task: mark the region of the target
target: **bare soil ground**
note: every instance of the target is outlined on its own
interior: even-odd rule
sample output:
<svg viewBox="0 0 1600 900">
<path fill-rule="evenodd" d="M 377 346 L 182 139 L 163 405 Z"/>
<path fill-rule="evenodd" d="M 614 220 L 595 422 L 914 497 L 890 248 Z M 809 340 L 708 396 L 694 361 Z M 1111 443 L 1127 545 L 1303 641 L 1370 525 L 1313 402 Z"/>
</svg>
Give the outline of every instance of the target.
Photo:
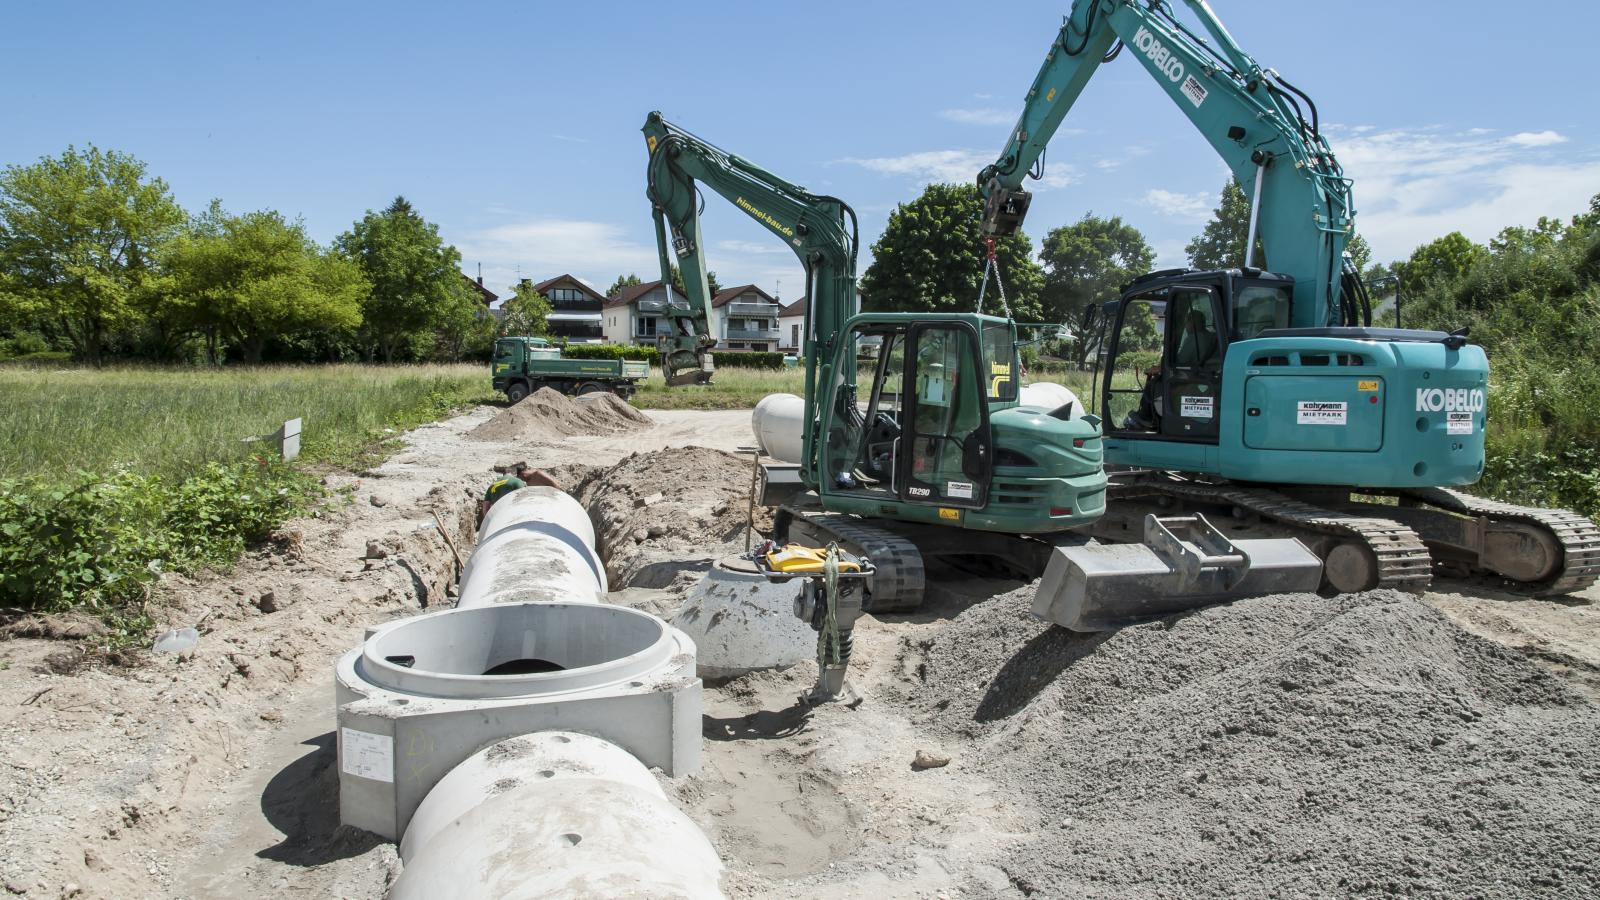
<svg viewBox="0 0 1600 900">
<path fill-rule="evenodd" d="M 723 888 L 733 897 L 1000 897 L 1416 893 L 1438 896 L 1595 895 L 1600 776 L 1591 755 L 1600 727 L 1600 609 L 1594 596 L 1537 602 L 1457 583 L 1422 597 L 1262 598 L 1100 638 L 1048 631 L 1022 614 L 1027 586 L 942 572 L 922 613 L 862 620 L 851 673 L 854 702 L 809 709 L 795 701 L 815 679 L 813 666 L 749 675 L 706 690 L 704 770 L 663 784 L 712 837 L 728 866 Z M 707 561 L 743 545 L 750 458 L 731 453 L 751 440 L 748 412 L 651 412 L 649 425 L 616 408 L 545 400 L 510 412 L 486 408 L 408 433 L 402 452 L 371 473 L 329 477 L 350 502 L 293 525 L 230 573 L 168 581 L 167 621 L 201 628 L 200 645 L 186 657 L 141 653 L 131 667 L 78 666 L 69 639 L 18 636 L 0 642 L 0 877 L 6 890 L 29 897 L 381 897 L 398 865 L 392 845 L 337 825 L 331 665 L 373 623 L 448 604 L 456 564 L 434 516 L 463 553 L 490 466 L 524 459 L 552 470 L 596 513 L 618 601 L 669 614 Z M 917 750 L 951 757 L 943 768 L 913 769 Z"/>
</svg>

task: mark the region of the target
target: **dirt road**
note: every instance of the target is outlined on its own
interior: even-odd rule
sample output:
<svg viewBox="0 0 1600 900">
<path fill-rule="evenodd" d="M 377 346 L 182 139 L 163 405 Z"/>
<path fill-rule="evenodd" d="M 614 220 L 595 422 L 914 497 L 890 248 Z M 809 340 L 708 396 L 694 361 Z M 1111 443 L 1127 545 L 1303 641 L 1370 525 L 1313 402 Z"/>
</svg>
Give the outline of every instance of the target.
<svg viewBox="0 0 1600 900">
<path fill-rule="evenodd" d="M 1556 833 L 1526 877 L 1479 893 L 1593 895 L 1599 828 L 1571 811 L 1595 808 L 1597 776 L 1588 760 L 1532 751 L 1534 735 L 1556 748 L 1600 720 L 1600 610 L 1594 595 L 1558 602 L 1521 600 L 1465 585 L 1444 585 L 1418 602 L 1410 597 L 1309 608 L 1240 604 L 1180 621 L 1171 633 L 1130 630 L 1113 641 L 1058 646 L 992 598 L 1020 585 L 945 573 L 923 614 L 862 621 L 851 675 L 858 702 L 809 710 L 794 703 L 816 674 L 808 664 L 707 688 L 704 771 L 663 784 L 708 831 L 728 865 L 724 888 L 734 897 L 1118 896 L 1144 892 L 1217 893 L 1225 857 L 1282 877 L 1230 882 L 1240 893 L 1272 894 L 1275 884 L 1342 894 L 1385 891 L 1383 880 L 1318 880 L 1339 858 L 1297 845 L 1271 849 L 1273 835 L 1333 833 L 1352 854 L 1374 847 L 1374 828 L 1441 828 L 1386 802 L 1375 782 L 1308 805 L 1302 758 L 1331 759 L 1332 772 L 1414 767 L 1416 784 L 1466 797 L 1459 806 Z M 669 609 L 688 579 L 669 577 L 737 541 L 743 484 L 724 484 L 743 464 L 720 454 L 687 458 L 705 472 L 652 471 L 657 451 L 692 445 L 731 452 L 751 442 L 748 412 L 653 412 L 653 424 L 569 435 L 535 421 L 504 427 L 487 408 L 410 432 L 402 451 L 372 473 L 328 479 L 345 503 L 293 525 L 227 575 L 168 580 L 171 625 L 199 625 L 204 634 L 192 656 L 159 655 L 131 668 L 77 668 L 61 641 L 27 637 L 0 642 L 0 876 L 7 891 L 29 897 L 381 896 L 398 865 L 392 845 L 338 827 L 332 753 L 332 664 L 372 623 L 448 604 L 455 563 L 433 516 L 464 549 L 490 466 L 522 459 L 551 469 L 587 495 L 598 472 L 613 465 L 639 499 L 653 489 L 703 537 L 691 540 L 642 517 L 612 528 L 614 545 L 629 540 L 624 577 L 649 571 L 652 586 L 617 593 L 617 601 Z M 1454 895 L 1476 875 L 1500 877 L 1502 843 L 1478 841 L 1472 853 L 1439 841 L 1403 848 L 1390 888 Z M 1187 742 L 1196 703 L 1246 709 L 1262 726 L 1242 725 L 1236 756 L 1202 734 Z M 1430 704 L 1469 713 L 1460 728 L 1436 721 L 1414 751 L 1384 742 L 1370 715 L 1424 719 Z M 1334 757 L 1300 753 L 1284 734 L 1343 741 Z M 1214 748 L 1207 782 L 1178 763 L 1203 742 Z M 1199 647 L 1250 640 L 1274 651 L 1206 656 Z M 949 766 L 922 771 L 909 765 L 918 749 L 952 757 Z M 1273 785 L 1244 778 L 1251 765 L 1277 767 Z M 1440 756 L 1473 740 L 1483 757 Z M 1079 803 L 1061 792 L 1088 790 L 1096 799 Z M 1276 719 L 1279 702 L 1307 710 Z M 1107 749 L 1131 738 L 1127 760 Z M 1217 832 L 1213 820 L 1246 823 Z"/>
</svg>

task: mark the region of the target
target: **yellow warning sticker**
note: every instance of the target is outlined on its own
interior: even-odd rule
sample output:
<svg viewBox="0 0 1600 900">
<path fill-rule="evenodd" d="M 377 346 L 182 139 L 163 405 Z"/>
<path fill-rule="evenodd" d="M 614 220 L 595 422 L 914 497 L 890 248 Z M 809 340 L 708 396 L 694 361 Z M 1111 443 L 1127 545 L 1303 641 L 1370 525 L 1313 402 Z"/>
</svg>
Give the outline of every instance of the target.
<svg viewBox="0 0 1600 900">
<path fill-rule="evenodd" d="M 940 508 L 939 511 L 940 518 L 951 520 L 960 520 L 960 510 L 951 508 Z"/>
<path fill-rule="evenodd" d="M 1379 381 L 1375 380 L 1362 380 L 1358 382 L 1358 390 L 1363 392 L 1370 391 L 1375 391 L 1379 390 Z"/>
</svg>

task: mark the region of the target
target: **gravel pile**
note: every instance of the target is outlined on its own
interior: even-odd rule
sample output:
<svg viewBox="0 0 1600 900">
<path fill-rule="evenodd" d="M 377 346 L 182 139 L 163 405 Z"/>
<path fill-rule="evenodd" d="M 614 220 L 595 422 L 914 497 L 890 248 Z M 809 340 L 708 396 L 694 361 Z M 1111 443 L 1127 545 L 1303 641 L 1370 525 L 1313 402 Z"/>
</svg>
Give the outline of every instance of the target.
<svg viewBox="0 0 1600 900">
<path fill-rule="evenodd" d="M 1034 896 L 1279 896 L 1387 894 L 1442 896 L 1600 896 L 1600 709 L 1512 650 L 1471 636 L 1408 595 L 1384 591 L 1330 598 L 1301 594 L 1258 598 L 1103 635 L 1080 635 L 1046 627 L 1027 616 L 1031 585 L 966 610 L 924 647 L 922 688 L 911 699 L 934 729 L 971 741 L 962 761 L 1025 797 L 1042 815 L 1037 839 L 1005 865 L 1014 885 Z"/>
</svg>

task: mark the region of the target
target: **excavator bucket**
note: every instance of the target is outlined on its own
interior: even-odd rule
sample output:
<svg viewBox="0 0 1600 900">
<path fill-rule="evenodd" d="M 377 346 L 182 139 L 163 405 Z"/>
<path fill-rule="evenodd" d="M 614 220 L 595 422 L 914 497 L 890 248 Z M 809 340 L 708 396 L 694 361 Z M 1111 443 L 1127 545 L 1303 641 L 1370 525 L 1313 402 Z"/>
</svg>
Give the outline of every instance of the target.
<svg viewBox="0 0 1600 900">
<path fill-rule="evenodd" d="M 1321 580 L 1321 560 L 1297 539 L 1230 540 L 1200 515 L 1169 517 L 1150 515 L 1145 518 L 1145 542 L 1138 544 L 1088 544 L 1056 547 L 1049 560 L 1032 607 L 1035 617 L 1072 630 L 1086 632 L 1106 631 L 1220 602 L 1273 593 L 1317 590 Z"/>
</svg>

